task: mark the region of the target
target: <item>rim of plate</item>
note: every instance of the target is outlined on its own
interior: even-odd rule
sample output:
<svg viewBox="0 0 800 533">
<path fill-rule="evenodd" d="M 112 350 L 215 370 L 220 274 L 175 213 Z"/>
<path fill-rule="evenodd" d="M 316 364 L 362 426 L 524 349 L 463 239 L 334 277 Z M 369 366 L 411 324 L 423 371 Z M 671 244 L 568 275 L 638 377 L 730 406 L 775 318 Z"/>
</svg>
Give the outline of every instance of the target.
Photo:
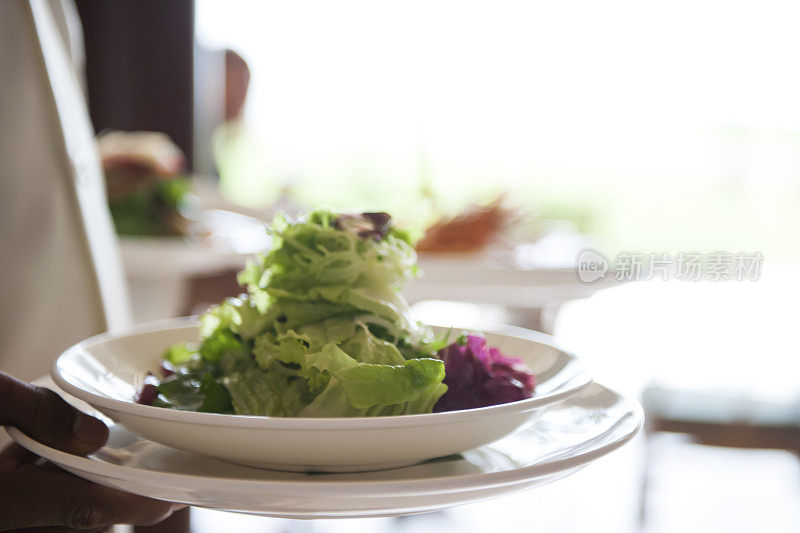
<svg viewBox="0 0 800 533">
<path fill-rule="evenodd" d="M 143 334 L 170 329 L 197 327 L 197 316 L 166 319 L 137 325 L 114 332 L 106 332 L 89 338 L 67 349 L 56 359 L 51 368 L 51 377 L 58 386 L 70 395 L 96 406 L 148 418 L 224 427 L 314 430 L 370 429 L 435 424 L 511 412 L 525 412 L 562 401 L 576 394 L 593 383 L 593 379 L 581 364 L 577 356 L 558 347 L 549 335 L 513 326 L 482 330 L 486 333 L 491 333 L 521 338 L 549 346 L 567 357 L 566 369 L 571 366 L 575 368 L 574 375 L 559 389 L 554 392 L 518 401 L 477 408 L 435 413 L 356 418 L 352 417 L 311 418 L 307 417 L 276 417 L 210 413 L 177 410 L 138 404 L 133 401 L 119 400 L 85 390 L 73 384 L 61 375 L 58 363 L 71 353 L 114 338 Z"/>
<path fill-rule="evenodd" d="M 392 490 L 392 495 L 415 495 L 460 492 L 515 484 L 563 471 L 581 467 L 621 447 L 633 439 L 643 427 L 644 419 L 643 409 L 638 402 L 600 384 L 595 384 L 621 399 L 628 407 L 627 411 L 605 432 L 584 442 L 568 447 L 576 450 L 577 454 L 549 461 L 546 457 L 538 463 L 506 471 L 459 475 L 443 478 L 422 478 L 399 480 L 369 481 L 349 480 L 345 481 L 327 480 L 281 481 L 222 477 L 208 478 L 203 476 L 146 470 L 73 455 L 42 444 L 12 426 L 5 429 L 16 442 L 35 454 L 67 467 L 117 480 L 163 485 L 167 482 L 174 487 L 185 489 L 200 488 L 211 479 L 217 488 L 246 488 L 250 489 L 270 487 L 283 490 L 320 490 L 326 493 L 334 486 L 338 492 L 350 489 L 354 492 L 387 489 Z M 581 447 L 597 439 L 608 441 L 587 452 L 580 452 Z M 615 436 L 621 423 L 629 419 L 633 424 L 623 435 Z M 373 493 L 376 498 L 382 495 Z"/>
</svg>

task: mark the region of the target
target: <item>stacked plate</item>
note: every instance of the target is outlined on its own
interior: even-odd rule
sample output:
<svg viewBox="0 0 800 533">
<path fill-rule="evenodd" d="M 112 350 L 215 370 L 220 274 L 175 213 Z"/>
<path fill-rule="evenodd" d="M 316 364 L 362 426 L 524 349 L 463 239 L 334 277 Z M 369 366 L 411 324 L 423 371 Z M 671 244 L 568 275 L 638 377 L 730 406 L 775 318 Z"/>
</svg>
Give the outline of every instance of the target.
<svg viewBox="0 0 800 533">
<path fill-rule="evenodd" d="M 72 347 L 59 358 L 53 369 L 54 388 L 86 410 L 99 410 L 112 428 L 108 445 L 89 457 L 78 457 L 49 448 L 12 429 L 11 436 L 23 446 L 75 474 L 98 483 L 137 494 L 209 508 L 293 518 L 370 517 L 433 511 L 545 484 L 568 475 L 629 441 L 643 424 L 639 403 L 592 382 L 575 357 L 558 349 L 547 336 L 516 328 L 486 333 L 489 344 L 522 358 L 537 375 L 538 383 L 534 398 L 485 408 L 433 414 L 357 419 L 285 419 L 176 411 L 134 404 L 132 395 L 148 370 L 156 365 L 165 346 L 197 337 L 196 325 L 189 319 L 177 319 L 139 327 L 124 333 L 100 335 Z"/>
</svg>

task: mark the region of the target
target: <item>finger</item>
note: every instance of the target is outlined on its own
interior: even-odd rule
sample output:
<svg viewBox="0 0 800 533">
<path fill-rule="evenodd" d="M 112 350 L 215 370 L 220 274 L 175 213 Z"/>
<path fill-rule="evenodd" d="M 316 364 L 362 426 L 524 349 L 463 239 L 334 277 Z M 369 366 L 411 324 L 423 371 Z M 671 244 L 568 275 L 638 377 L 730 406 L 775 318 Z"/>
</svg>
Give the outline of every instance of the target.
<svg viewBox="0 0 800 533">
<path fill-rule="evenodd" d="M 3 527 L 10 528 L 35 527 L 59 527 L 77 529 L 95 529 L 121 523 L 140 525 L 152 525 L 166 518 L 175 510 L 183 506 L 130 494 L 94 484 L 63 471 L 46 469 L 30 464 L 22 464 L 3 459 L 0 463 L 0 512 Z"/>
<path fill-rule="evenodd" d="M 10 459 L 22 463 L 26 463 L 35 462 L 38 458 L 38 456 L 19 445 L 13 442 L 0 451 L 0 460 L 5 459 Z"/>
<path fill-rule="evenodd" d="M 54 391 L 22 382 L 0 372 L 0 425 L 15 426 L 29 436 L 42 443 L 70 453 L 85 455 L 101 447 L 108 437 L 108 428 L 100 421 L 75 409 L 58 396 Z"/>
<path fill-rule="evenodd" d="M 191 524 L 191 515 L 190 508 L 187 507 L 176 511 L 170 516 L 160 523 L 150 526 L 136 526 L 133 533 L 191 533 L 192 529 Z"/>
<path fill-rule="evenodd" d="M 99 533 L 110 532 L 112 528 L 104 526 L 94 529 L 77 529 L 55 526 L 53 527 L 43 527 L 25 528 L 21 530 L 15 530 L 19 533 L 91 533 Z"/>
</svg>

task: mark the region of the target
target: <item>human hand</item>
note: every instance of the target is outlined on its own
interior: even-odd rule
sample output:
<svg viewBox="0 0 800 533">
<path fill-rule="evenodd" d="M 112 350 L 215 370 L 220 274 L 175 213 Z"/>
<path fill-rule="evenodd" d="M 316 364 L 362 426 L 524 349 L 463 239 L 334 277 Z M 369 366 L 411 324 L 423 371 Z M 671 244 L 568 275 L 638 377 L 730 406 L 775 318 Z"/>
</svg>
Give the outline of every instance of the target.
<svg viewBox="0 0 800 533">
<path fill-rule="evenodd" d="M 43 531 L 101 530 L 114 524 L 123 523 L 146 525 L 158 523 L 182 506 L 130 494 L 92 483 L 54 467 L 15 443 L 0 452 L 0 531 L 19 528 L 44 527 Z M 81 412 L 69 405 L 55 393 L 47 389 L 29 385 L 0 372 L 0 426 L 13 426 L 41 443 L 69 453 L 84 455 L 95 451 L 104 444 L 108 436 L 108 429 L 103 422 Z"/>
</svg>

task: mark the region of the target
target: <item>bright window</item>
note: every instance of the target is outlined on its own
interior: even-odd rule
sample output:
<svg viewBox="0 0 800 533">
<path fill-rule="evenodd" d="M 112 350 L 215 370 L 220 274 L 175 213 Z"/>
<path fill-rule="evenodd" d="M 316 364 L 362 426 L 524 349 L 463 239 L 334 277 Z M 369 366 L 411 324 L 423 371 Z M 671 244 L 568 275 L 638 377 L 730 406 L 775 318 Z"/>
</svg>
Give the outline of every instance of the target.
<svg viewBox="0 0 800 533">
<path fill-rule="evenodd" d="M 436 205 L 447 212 L 506 190 L 513 200 L 537 209 L 541 216 L 570 219 L 611 254 L 623 250 L 664 251 L 725 249 L 762 251 L 768 259 L 800 258 L 795 236 L 800 232 L 800 72 L 798 65 L 800 4 L 789 1 L 732 2 L 701 0 L 684 1 L 446 2 L 427 1 L 383 2 L 345 0 L 334 2 L 286 2 L 247 0 L 197 2 L 197 36 L 202 45 L 233 48 L 246 58 L 253 73 L 245 119 L 255 148 L 242 151 L 240 168 L 274 185 L 275 196 L 282 186 L 306 204 L 392 209 L 401 219 L 420 220 L 429 208 L 422 191 L 433 190 Z"/>
</svg>

